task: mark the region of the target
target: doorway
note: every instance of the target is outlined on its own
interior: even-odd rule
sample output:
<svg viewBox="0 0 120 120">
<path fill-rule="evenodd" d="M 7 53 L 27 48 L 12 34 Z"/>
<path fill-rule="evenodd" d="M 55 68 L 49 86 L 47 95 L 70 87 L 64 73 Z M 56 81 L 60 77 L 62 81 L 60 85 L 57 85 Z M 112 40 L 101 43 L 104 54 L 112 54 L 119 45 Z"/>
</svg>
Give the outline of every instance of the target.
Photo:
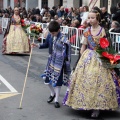
<svg viewBox="0 0 120 120">
<path fill-rule="evenodd" d="M 104 7 L 108 8 L 108 0 L 100 0 L 100 7 Z"/>
<path fill-rule="evenodd" d="M 60 0 L 60 6 L 63 6 L 63 0 Z"/>
<path fill-rule="evenodd" d="M 79 6 L 82 6 L 82 0 L 79 1 Z"/>
</svg>

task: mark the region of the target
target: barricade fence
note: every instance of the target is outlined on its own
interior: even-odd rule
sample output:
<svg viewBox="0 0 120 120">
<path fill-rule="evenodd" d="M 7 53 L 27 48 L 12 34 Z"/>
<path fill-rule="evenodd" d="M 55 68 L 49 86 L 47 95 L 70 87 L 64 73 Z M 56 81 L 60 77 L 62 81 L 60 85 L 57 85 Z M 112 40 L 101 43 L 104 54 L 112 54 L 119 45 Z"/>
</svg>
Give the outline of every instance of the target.
<svg viewBox="0 0 120 120">
<path fill-rule="evenodd" d="M 2 18 L 0 18 L 0 34 L 2 34 Z"/>
<path fill-rule="evenodd" d="M 71 48 L 72 46 L 74 53 L 72 54 L 76 55 L 77 55 L 77 54 L 81 47 L 80 41 L 82 40 L 83 34 L 84 29 L 82 28 L 77 28 L 65 26 L 60 26 L 61 32 L 66 35 L 67 35 L 69 42 L 70 40 Z M 110 34 L 110 38 L 112 42 L 112 46 L 114 47 L 115 51 L 118 51 L 116 52 L 120 53 L 120 33 L 109 32 Z M 43 33 L 40 35 L 41 41 L 39 42 L 43 43 L 46 38 L 45 32 L 48 31 L 48 23 L 32 22 L 29 23 L 32 24 L 36 24 L 34 25 L 38 24 L 41 25 L 41 26 L 43 30 Z M 2 31 L 7 28 L 8 22 L 9 22 L 9 18 L 0 18 L 0 27 L 2 27 Z M 31 30 L 27 30 L 28 34 L 30 31 Z M 30 34 L 29 37 L 30 38 L 31 38 Z"/>
<path fill-rule="evenodd" d="M 3 32 L 6 28 L 7 30 L 7 26 L 10 19 L 8 18 L 2 18 L 4 17 L 1 18 L 2 24 L 2 30 Z"/>
<path fill-rule="evenodd" d="M 120 33 L 109 32 L 110 36 L 110 40 L 112 41 L 112 45 L 116 52 L 119 53 L 120 53 Z"/>
<path fill-rule="evenodd" d="M 70 42 L 72 49 L 73 47 L 74 53 L 72 54 L 77 55 L 78 51 L 79 51 L 81 46 L 80 47 L 80 42 L 82 38 L 83 34 L 83 30 L 85 29 L 80 29 L 79 27 L 79 29 L 74 27 L 62 26 L 61 27 L 61 32 L 66 35 L 67 35 L 68 39 Z"/>
</svg>

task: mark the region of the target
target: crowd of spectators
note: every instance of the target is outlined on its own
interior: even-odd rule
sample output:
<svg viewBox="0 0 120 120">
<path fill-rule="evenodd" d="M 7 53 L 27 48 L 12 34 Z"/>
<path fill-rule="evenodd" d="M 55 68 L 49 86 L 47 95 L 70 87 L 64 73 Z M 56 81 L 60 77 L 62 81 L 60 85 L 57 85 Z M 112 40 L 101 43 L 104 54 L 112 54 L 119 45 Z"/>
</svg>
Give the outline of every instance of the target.
<svg viewBox="0 0 120 120">
<path fill-rule="evenodd" d="M 41 10 L 38 7 L 31 9 L 30 8 L 27 10 L 23 7 L 24 8 L 20 7 L 19 8 L 21 18 L 23 18 L 25 20 L 31 21 L 35 22 L 48 23 L 53 20 L 54 20 L 58 21 L 60 25 L 65 26 L 69 26 L 79 28 L 84 28 L 88 26 L 89 24 L 89 20 L 86 18 L 88 18 L 89 8 L 88 6 L 81 6 L 78 8 L 74 8 L 72 7 L 66 8 L 63 6 L 53 6 L 51 10 L 49 7 L 44 6 Z M 111 28 L 112 21 L 118 22 L 117 27 L 119 27 L 120 25 L 120 21 L 119 17 L 120 11 L 120 3 L 118 3 L 117 6 L 111 6 L 110 11 L 112 12 L 110 13 L 109 14 L 106 7 L 98 8 L 97 6 L 93 7 L 93 9 L 98 11 L 101 16 L 101 20 L 100 23 L 104 28 L 109 29 Z M 10 18 L 13 14 L 13 9 L 9 6 L 8 8 L 4 9 L 0 9 L 0 17 Z"/>
</svg>

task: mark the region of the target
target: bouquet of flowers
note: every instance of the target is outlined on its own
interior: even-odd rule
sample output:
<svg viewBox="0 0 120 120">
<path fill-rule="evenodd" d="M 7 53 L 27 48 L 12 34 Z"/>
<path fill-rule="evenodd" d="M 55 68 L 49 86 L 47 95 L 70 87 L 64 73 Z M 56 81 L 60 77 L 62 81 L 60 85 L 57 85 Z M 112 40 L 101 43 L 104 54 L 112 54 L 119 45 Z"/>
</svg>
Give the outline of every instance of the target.
<svg viewBox="0 0 120 120">
<path fill-rule="evenodd" d="M 28 21 L 24 21 L 22 18 L 21 23 L 21 25 L 24 30 L 26 31 L 26 29 L 30 27 L 30 22 Z"/>
<path fill-rule="evenodd" d="M 30 27 L 30 33 L 35 33 L 33 34 L 40 35 L 38 34 L 42 33 L 43 30 L 40 24 L 35 24 L 37 25 L 31 24 Z"/>
<path fill-rule="evenodd" d="M 97 47 L 96 52 L 100 54 L 100 57 L 104 67 L 109 68 L 120 68 L 120 55 L 118 54 L 117 53 L 113 48 L 111 44 L 110 45 L 110 40 L 109 40 L 105 38 L 101 38 L 100 41 L 100 45 Z"/>
<path fill-rule="evenodd" d="M 41 37 L 40 36 L 43 31 L 43 30 L 40 24 L 31 24 L 29 28 L 29 30 L 28 34 L 33 37 L 37 39 Z"/>
</svg>

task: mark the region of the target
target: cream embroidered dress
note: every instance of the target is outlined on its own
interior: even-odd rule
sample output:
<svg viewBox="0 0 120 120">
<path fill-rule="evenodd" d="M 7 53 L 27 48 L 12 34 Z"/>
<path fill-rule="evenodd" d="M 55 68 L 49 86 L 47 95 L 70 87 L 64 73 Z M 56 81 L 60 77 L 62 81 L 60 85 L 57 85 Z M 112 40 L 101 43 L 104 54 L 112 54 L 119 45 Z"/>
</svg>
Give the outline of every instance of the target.
<svg viewBox="0 0 120 120">
<path fill-rule="evenodd" d="M 105 36 L 105 32 L 102 26 L 99 32 L 96 36 L 92 36 L 90 30 L 91 29 L 86 29 L 84 33 L 85 38 L 82 44 L 84 44 L 88 45 L 88 47 L 83 53 L 80 59 L 79 60 L 75 70 L 72 75 L 71 80 L 69 91 L 67 91 L 64 99 L 63 104 L 72 107 L 73 109 L 82 110 L 94 110 L 92 109 L 99 110 L 113 110 L 117 109 L 120 105 L 120 87 L 116 78 L 112 75 L 112 71 L 103 67 L 101 62 L 98 56 L 98 53 L 95 52 L 95 49 L 99 43 L 99 39 L 104 36 Z"/>
<path fill-rule="evenodd" d="M 17 19 L 14 18 L 14 15 L 11 19 L 10 27 L 9 32 L 5 37 L 3 41 L 3 52 L 2 50 L 3 54 L 19 53 L 29 53 L 30 51 L 30 43 L 28 38 L 26 34 L 23 29 L 22 30 L 20 19 L 21 21 L 20 17 Z"/>
</svg>

